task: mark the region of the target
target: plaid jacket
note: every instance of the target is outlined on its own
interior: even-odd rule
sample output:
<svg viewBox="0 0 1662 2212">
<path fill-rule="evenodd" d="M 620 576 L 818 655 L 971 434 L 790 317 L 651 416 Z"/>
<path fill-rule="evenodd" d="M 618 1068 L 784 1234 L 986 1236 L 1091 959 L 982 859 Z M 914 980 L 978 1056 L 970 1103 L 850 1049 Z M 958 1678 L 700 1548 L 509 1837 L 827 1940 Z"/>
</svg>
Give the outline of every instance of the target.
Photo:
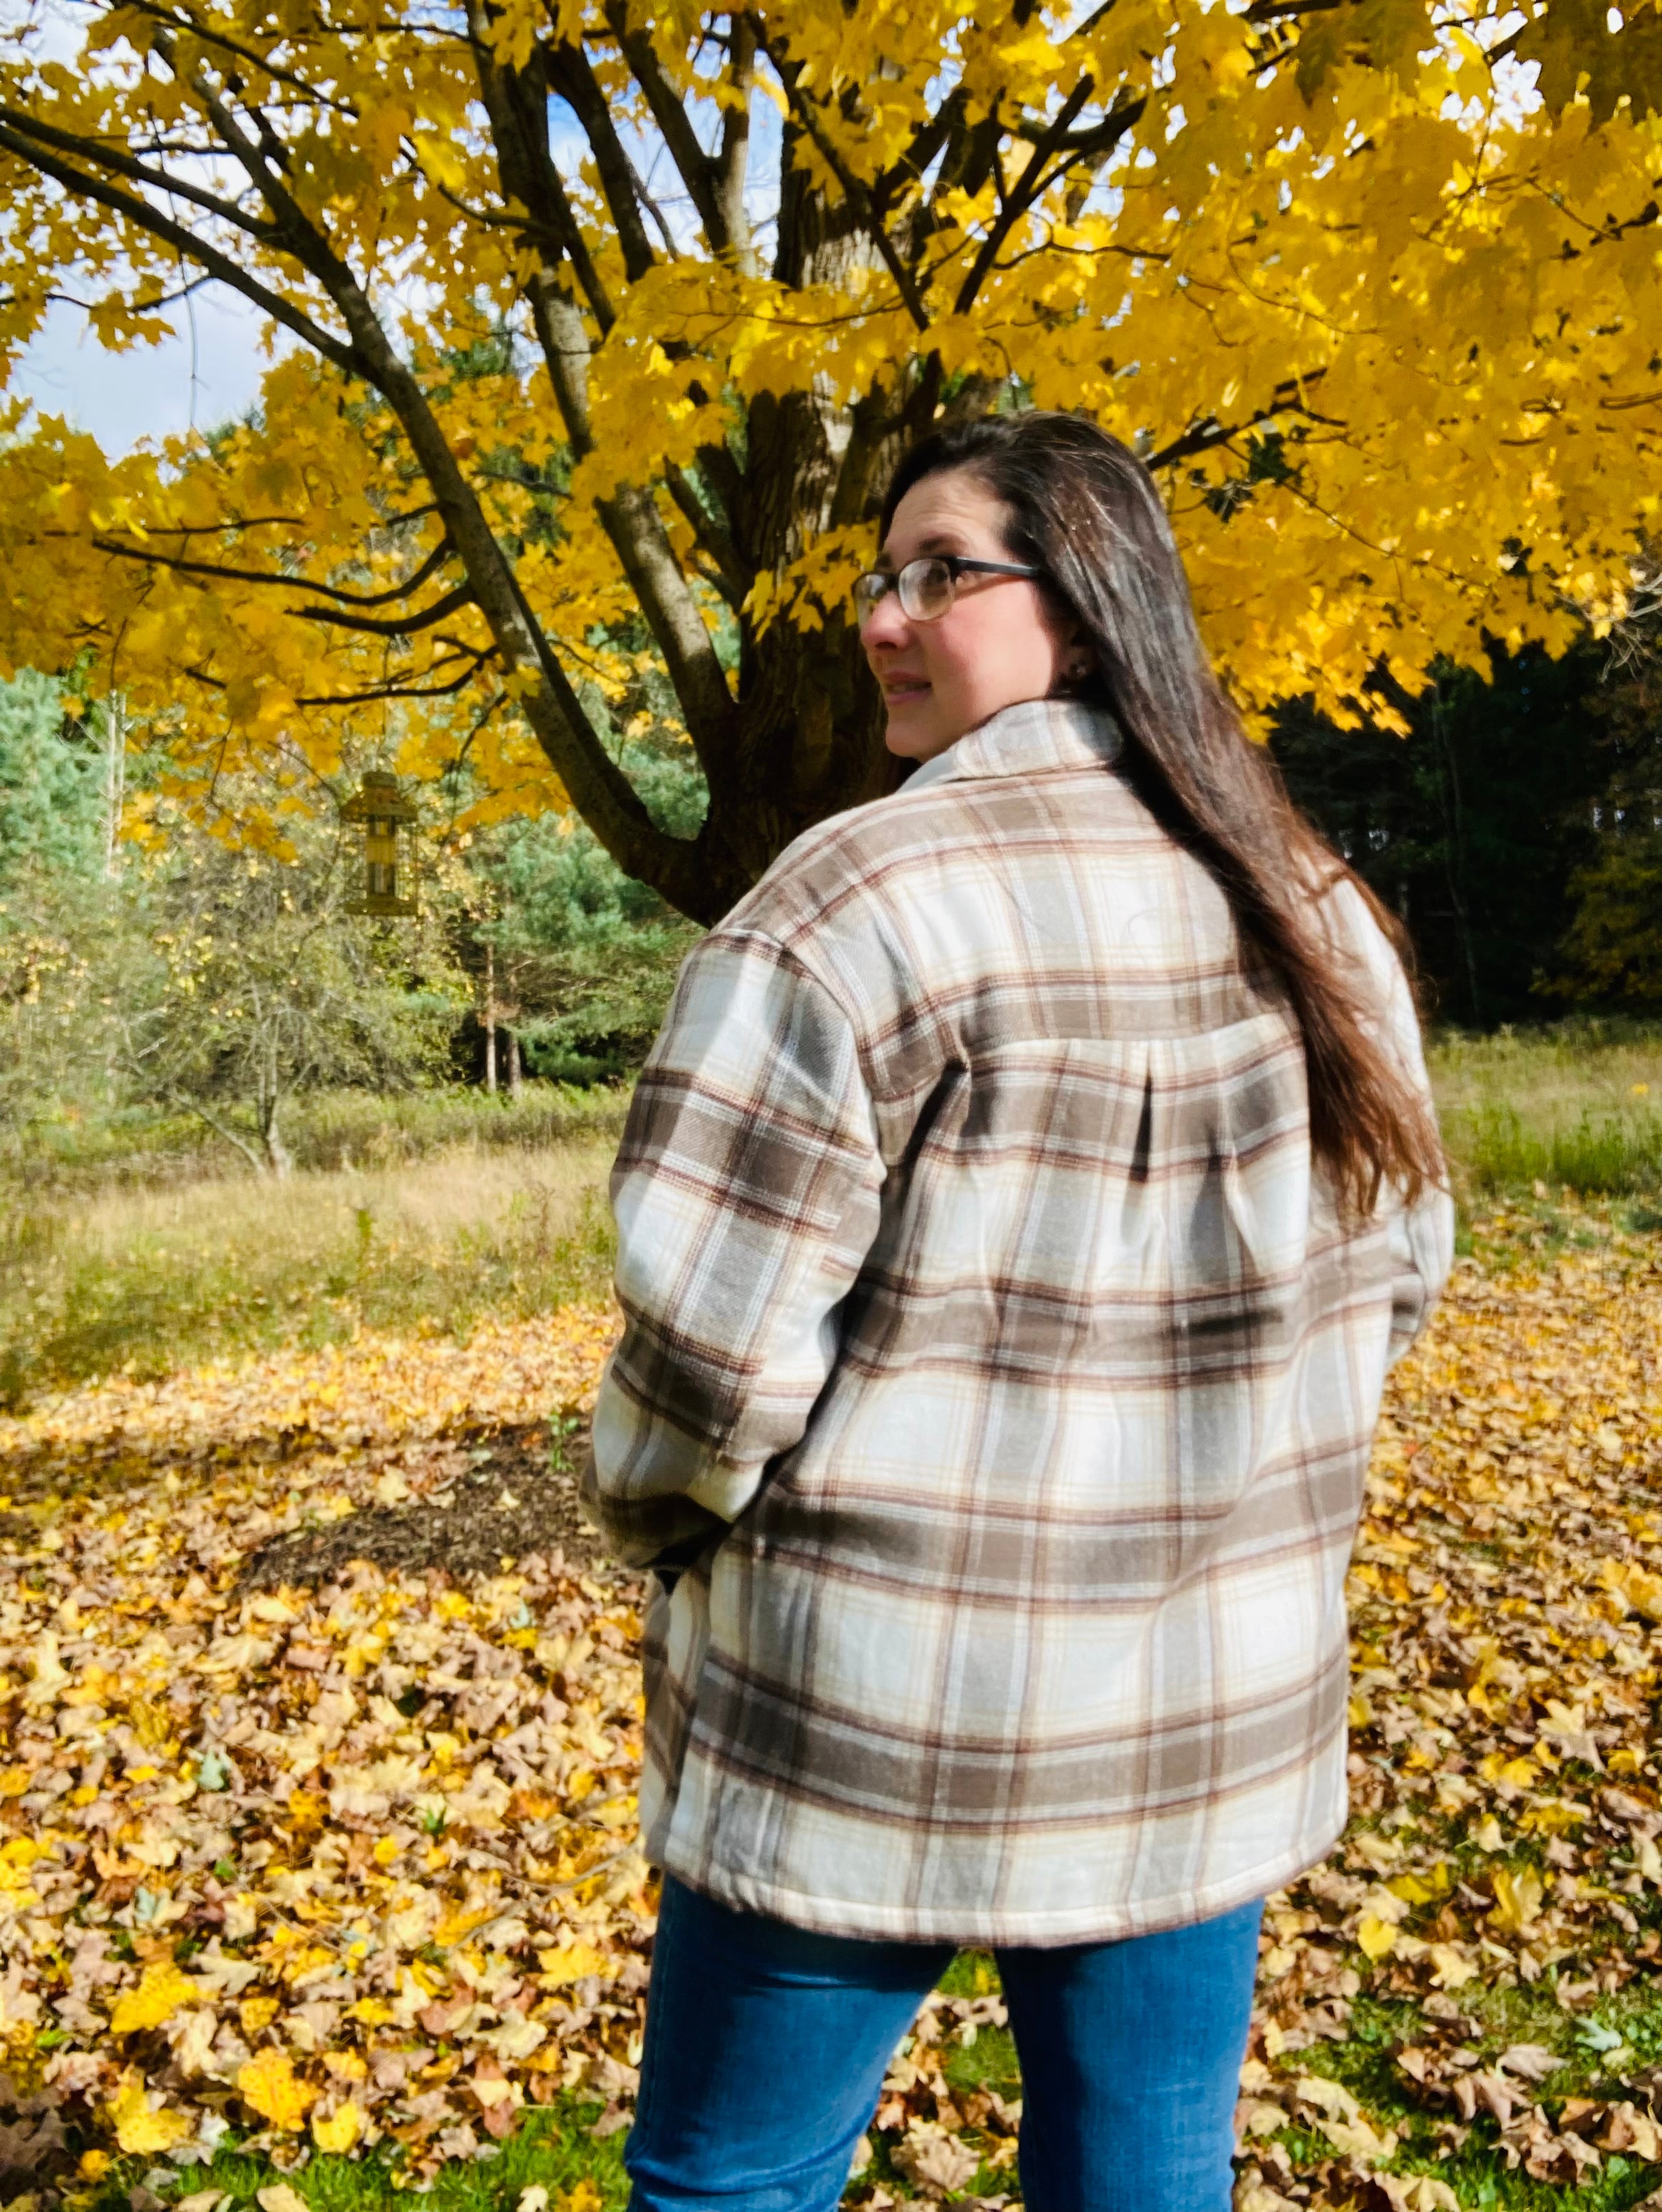
<svg viewBox="0 0 1662 2212">
<path fill-rule="evenodd" d="M 1326 1851 L 1345 1818 L 1346 1571 L 1387 1360 L 1415 1334 L 1448 1269 L 1452 1212 L 1440 1194 L 1345 1232 L 1309 1153 L 1303 1048 L 1285 1003 L 1245 967 L 1227 905 L 1211 878 L 1155 823 L 1115 770 L 1112 720 L 1076 704 L 1040 701 L 1006 709 L 916 772 L 899 793 L 827 820 L 799 839 L 687 959 L 635 1098 L 612 1180 L 624 1331 L 601 1382 L 585 1489 L 593 1515 L 624 1559 L 683 1567 L 648 1620 L 648 1768 L 641 1803 L 648 1851 L 686 1883 L 733 1905 L 843 1935 L 1020 1945 L 1109 1939 L 1220 1913 L 1278 1886 Z M 1411 998 L 1397 962 L 1352 889 L 1325 906 L 1417 1083 L 1425 1078 Z"/>
</svg>

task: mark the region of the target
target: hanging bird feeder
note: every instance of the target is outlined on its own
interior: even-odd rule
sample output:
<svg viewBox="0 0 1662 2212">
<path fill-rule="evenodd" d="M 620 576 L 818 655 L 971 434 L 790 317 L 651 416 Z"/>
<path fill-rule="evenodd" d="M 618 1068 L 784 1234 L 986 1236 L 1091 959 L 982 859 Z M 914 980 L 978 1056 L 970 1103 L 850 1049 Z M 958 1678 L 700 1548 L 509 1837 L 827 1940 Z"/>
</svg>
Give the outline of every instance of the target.
<svg viewBox="0 0 1662 2212">
<path fill-rule="evenodd" d="M 414 896 L 414 854 L 410 830 L 417 816 L 416 805 L 400 793 L 396 777 L 385 770 L 366 771 L 360 789 L 341 809 L 342 820 L 362 824 L 364 873 L 362 893 L 349 904 L 349 912 L 382 916 L 412 916 L 418 911 Z"/>
</svg>

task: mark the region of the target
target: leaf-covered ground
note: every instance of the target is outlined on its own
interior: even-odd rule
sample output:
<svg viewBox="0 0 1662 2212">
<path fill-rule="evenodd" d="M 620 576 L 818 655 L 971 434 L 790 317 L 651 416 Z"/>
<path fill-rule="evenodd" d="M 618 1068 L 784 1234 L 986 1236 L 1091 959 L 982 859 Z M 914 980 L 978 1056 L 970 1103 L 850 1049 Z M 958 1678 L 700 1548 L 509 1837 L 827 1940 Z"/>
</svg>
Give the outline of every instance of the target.
<svg viewBox="0 0 1662 2212">
<path fill-rule="evenodd" d="M 444 2206 L 600 2212 L 624 2197 L 618 2153 L 635 2088 L 654 1893 L 633 1834 L 640 1714 L 636 1583 L 596 1562 L 574 1532 L 561 1448 L 580 1425 L 613 1323 L 600 1305 L 448 1340 L 363 1337 L 346 1347 L 76 1392 L 0 1425 L 0 2200 L 346 2211 L 429 2183 Z M 1592 1213 L 1482 1222 L 1434 1330 L 1395 1378 L 1354 1576 L 1353 1825 L 1329 1863 L 1269 1905 L 1257 2018 L 1242 2089 L 1240 2208 L 1629 2207 L 1662 2185 L 1662 1820 L 1652 1723 L 1662 1620 L 1662 1243 Z M 960 1959 L 893 2067 L 849 2196 L 873 2209 L 912 2196 L 1014 2203 L 1020 2085 L 989 1960 Z"/>
</svg>

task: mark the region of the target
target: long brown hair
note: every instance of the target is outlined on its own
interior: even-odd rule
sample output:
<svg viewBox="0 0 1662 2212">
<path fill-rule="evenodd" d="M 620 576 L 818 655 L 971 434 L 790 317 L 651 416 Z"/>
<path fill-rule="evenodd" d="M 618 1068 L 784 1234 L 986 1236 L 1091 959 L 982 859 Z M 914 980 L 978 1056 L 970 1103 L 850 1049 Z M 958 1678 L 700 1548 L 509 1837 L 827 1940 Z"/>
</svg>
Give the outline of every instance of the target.
<svg viewBox="0 0 1662 2212">
<path fill-rule="evenodd" d="M 922 479 L 949 470 L 971 471 L 1005 507 L 1009 554 L 1042 569 L 1050 592 L 1094 647 L 1097 671 L 1081 694 L 1110 707 L 1123 735 L 1123 772 L 1162 824 L 1208 867 L 1227 899 L 1245 946 L 1281 979 L 1301 1027 L 1306 1055 L 1311 1141 L 1347 1207 L 1370 1212 L 1385 1182 L 1411 1200 L 1445 1175 L 1442 1151 L 1433 1118 L 1383 1040 L 1318 915 L 1322 890 L 1349 877 L 1400 955 L 1407 949 L 1397 923 L 1294 807 L 1268 750 L 1252 744 L 1212 669 L 1196 629 L 1184 569 L 1151 475 L 1125 446 L 1083 416 L 1037 410 L 961 423 L 929 435 L 903 459 L 886 496 L 880 526 L 886 539 L 900 499 Z"/>
</svg>

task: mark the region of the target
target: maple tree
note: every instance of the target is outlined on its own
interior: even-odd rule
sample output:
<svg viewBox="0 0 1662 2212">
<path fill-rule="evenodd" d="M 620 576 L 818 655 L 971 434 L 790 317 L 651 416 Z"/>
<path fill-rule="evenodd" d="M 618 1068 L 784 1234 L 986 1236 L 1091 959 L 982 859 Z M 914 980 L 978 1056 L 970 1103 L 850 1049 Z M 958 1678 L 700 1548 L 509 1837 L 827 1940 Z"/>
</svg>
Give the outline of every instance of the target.
<svg viewBox="0 0 1662 2212">
<path fill-rule="evenodd" d="M 898 450 L 943 415 L 1017 402 L 1087 409 L 1143 450 L 1166 486 L 1213 647 L 1245 705 L 1306 689 L 1340 713 L 1381 660 L 1410 687 L 1435 653 L 1471 659 L 1482 629 L 1562 647 L 1581 623 L 1617 620 L 1658 506 L 1657 191 L 1662 161 L 1662 15 L 1652 0 L 1609 17 L 1591 1 L 1304 0 L 1111 0 L 1080 18 L 1028 1 L 644 10 L 636 0 L 91 0 L 50 20 L 34 0 L 0 46 L 0 344 L 13 361 L 55 298 L 76 300 L 107 345 L 157 338 L 184 291 L 211 281 L 252 301 L 284 345 L 249 423 L 113 461 L 59 422 L 40 422 L 0 453 L 1 645 L 12 661 L 92 659 L 139 717 L 166 718 L 186 780 L 252 749 L 289 748 L 327 775 L 367 727 L 413 769 L 467 755 L 503 809 L 569 799 L 620 865 L 694 918 L 713 920 L 803 825 L 888 786 L 879 708 L 843 608 Z M 664 684 L 709 782 L 709 815 L 691 839 L 655 820 L 608 739 Z"/>
</svg>

